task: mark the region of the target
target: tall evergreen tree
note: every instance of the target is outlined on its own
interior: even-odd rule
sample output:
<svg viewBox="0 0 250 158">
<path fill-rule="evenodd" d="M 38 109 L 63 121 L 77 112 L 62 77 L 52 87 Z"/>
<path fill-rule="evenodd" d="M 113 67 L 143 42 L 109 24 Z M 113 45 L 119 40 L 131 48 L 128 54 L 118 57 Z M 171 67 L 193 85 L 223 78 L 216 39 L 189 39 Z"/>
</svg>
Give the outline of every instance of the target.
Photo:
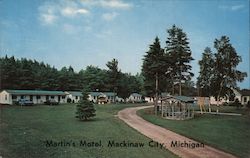
<svg viewBox="0 0 250 158">
<path fill-rule="evenodd" d="M 82 121 L 85 120 L 87 120 L 92 117 L 96 116 L 95 111 L 96 111 L 94 107 L 93 103 L 88 100 L 88 90 L 89 92 L 88 88 L 86 88 L 82 91 L 82 95 L 83 95 L 76 107 L 77 111 L 76 112 L 76 118 L 77 118 Z"/>
<path fill-rule="evenodd" d="M 155 94 L 155 103 L 154 109 L 156 113 L 157 108 L 156 104 L 158 99 L 159 91 L 159 78 L 165 74 L 163 67 L 165 67 L 164 55 L 164 51 L 161 47 L 159 38 L 157 37 L 156 37 L 154 42 L 151 46 L 150 44 L 149 50 L 146 54 L 143 59 L 142 71 L 142 75 L 143 75 L 145 80 L 144 81 L 145 87 L 144 87 L 147 94 L 153 96 L 151 95 Z"/>
<path fill-rule="evenodd" d="M 179 84 L 179 95 L 181 95 L 181 82 L 184 81 L 191 80 L 191 78 L 194 74 L 191 72 L 191 68 L 190 61 L 193 60 L 191 53 L 190 47 L 187 45 L 189 44 L 187 36 L 185 32 L 181 29 L 173 25 L 171 29 L 167 30 L 169 36 L 166 42 L 167 46 L 166 47 L 166 52 L 167 56 L 171 59 L 172 63 L 171 69 L 169 69 L 169 73 L 173 80 L 173 84 L 176 80 Z"/>
<path fill-rule="evenodd" d="M 198 76 L 197 81 L 197 86 L 199 93 L 198 95 L 201 96 L 210 96 L 211 90 L 211 81 L 213 74 L 213 69 L 215 60 L 211 50 L 209 47 L 206 47 L 202 55 L 202 59 L 198 62 L 200 66 L 199 78 Z"/>
<path fill-rule="evenodd" d="M 109 83 L 110 89 L 112 92 L 116 92 L 117 94 L 118 88 L 118 83 L 120 72 L 120 70 L 118 68 L 118 60 L 114 59 L 111 60 L 113 61 L 110 61 L 105 65 L 109 68 L 108 73 L 110 84 Z"/>
</svg>

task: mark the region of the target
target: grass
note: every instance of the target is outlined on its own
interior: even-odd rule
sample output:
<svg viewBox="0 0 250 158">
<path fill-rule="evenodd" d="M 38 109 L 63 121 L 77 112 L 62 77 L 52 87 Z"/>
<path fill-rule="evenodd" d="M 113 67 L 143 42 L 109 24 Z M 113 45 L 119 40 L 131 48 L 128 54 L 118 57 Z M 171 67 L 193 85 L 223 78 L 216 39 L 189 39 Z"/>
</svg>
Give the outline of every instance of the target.
<svg viewBox="0 0 250 158">
<path fill-rule="evenodd" d="M 204 143 L 233 154 L 239 157 L 246 157 L 244 158 L 250 157 L 250 118 L 249 113 L 243 112 L 243 109 L 236 112 L 240 113 L 244 113 L 246 114 L 242 116 L 228 116 L 216 115 L 202 114 L 204 115 L 197 114 L 194 119 L 187 120 L 183 121 L 171 120 L 164 119 L 159 116 L 147 113 L 148 109 L 144 109 L 139 111 L 138 110 L 138 114 L 146 120 L 155 124 L 163 127 L 175 132 L 193 139 Z M 235 107 L 225 107 L 224 110 L 221 106 L 221 111 L 226 112 L 235 112 Z"/>
<path fill-rule="evenodd" d="M 218 107 L 215 105 L 211 105 L 211 110 L 212 112 L 216 112 L 217 108 L 219 109 L 219 112 L 225 113 L 223 112 L 232 113 L 246 114 L 248 112 L 244 109 L 246 108 L 240 107 L 242 108 L 238 108 L 235 106 L 225 106 L 221 105 Z M 194 110 L 196 111 L 200 111 L 200 110 L 199 106 L 195 106 Z M 205 107 L 207 112 L 208 112 L 208 106 Z"/>
<path fill-rule="evenodd" d="M 147 138 L 128 126 L 116 117 L 114 115 L 120 110 L 126 107 L 135 106 L 131 104 L 101 105 L 95 105 L 97 112 L 96 111 L 97 116 L 93 120 L 85 122 L 78 121 L 75 117 L 75 105 L 64 104 L 66 105 L 52 106 L 43 105 L 26 107 L 14 106 L 2 106 L 0 109 L 0 128 L 0 155 L 4 158 L 27 158 L 32 157 L 41 158 L 48 157 L 63 158 L 74 157 L 94 158 L 117 157 L 127 157 L 150 158 L 154 157 L 158 158 L 177 157 L 165 149 L 156 148 L 152 148 L 148 146 L 149 139 Z M 118 142 L 125 141 L 146 143 L 143 148 L 133 148 L 107 147 L 108 140 L 114 140 Z M 75 142 L 77 146 L 71 146 L 46 147 L 45 142 L 46 140 Z M 93 141 L 102 141 L 102 147 L 82 147 L 78 145 L 80 140 Z"/>
</svg>

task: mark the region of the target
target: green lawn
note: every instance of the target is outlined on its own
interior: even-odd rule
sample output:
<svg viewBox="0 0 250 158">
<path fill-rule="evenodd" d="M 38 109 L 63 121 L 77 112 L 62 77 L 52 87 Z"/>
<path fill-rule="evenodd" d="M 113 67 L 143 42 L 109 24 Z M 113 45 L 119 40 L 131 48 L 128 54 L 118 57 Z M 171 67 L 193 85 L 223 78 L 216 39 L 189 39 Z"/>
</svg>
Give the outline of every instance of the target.
<svg viewBox="0 0 250 158">
<path fill-rule="evenodd" d="M 216 112 L 217 108 L 219 109 L 219 112 L 225 113 L 223 112 L 232 113 L 246 114 L 247 112 L 245 109 L 247 108 L 238 108 L 235 106 L 224 106 L 222 105 L 218 107 L 215 105 L 211 105 L 211 110 L 212 112 Z M 194 109 L 196 111 L 200 111 L 200 110 L 199 106 L 195 106 Z M 207 113 L 208 111 L 208 106 L 205 106 L 206 110 Z"/>
<path fill-rule="evenodd" d="M 116 117 L 114 115 L 120 110 L 126 107 L 135 106 L 130 104 L 102 105 L 95 105 L 97 112 L 97 116 L 91 121 L 81 122 L 74 118 L 75 114 L 75 105 L 64 105 L 54 106 L 47 106 L 43 105 L 26 107 L 14 106 L 2 106 L 0 109 L 0 121 L 1 125 L 0 132 L 0 155 L 4 158 L 16 158 L 14 157 L 23 158 L 36 158 L 53 157 L 58 158 L 63 157 L 67 158 L 72 157 L 90 158 L 121 157 L 156 158 L 177 157 L 165 149 L 153 148 L 148 146 L 149 139 L 147 138 L 128 126 Z M 132 142 L 140 142 L 145 143 L 145 147 L 141 148 L 122 148 L 116 147 L 108 148 L 107 144 L 109 140 L 114 140 L 120 142 L 124 140 Z M 44 142 L 46 140 L 74 142 L 76 146 L 52 147 L 46 147 Z M 80 140 L 93 141 L 102 141 L 102 147 L 82 147 L 78 145 Z"/>
<path fill-rule="evenodd" d="M 148 121 L 183 135 L 204 143 L 218 148 L 225 151 L 233 154 L 240 157 L 250 157 L 250 116 L 245 113 L 247 112 L 242 112 L 243 109 L 237 112 L 246 114 L 242 116 L 222 116 L 206 114 L 202 115 L 195 115 L 194 119 L 182 121 L 168 120 L 164 119 L 159 116 L 156 116 L 148 113 L 149 109 L 143 109 L 138 112 L 138 114 Z M 228 112 L 227 109 L 228 109 L 230 113 L 234 111 L 235 107 L 227 107 L 220 109 L 224 112 Z"/>
</svg>

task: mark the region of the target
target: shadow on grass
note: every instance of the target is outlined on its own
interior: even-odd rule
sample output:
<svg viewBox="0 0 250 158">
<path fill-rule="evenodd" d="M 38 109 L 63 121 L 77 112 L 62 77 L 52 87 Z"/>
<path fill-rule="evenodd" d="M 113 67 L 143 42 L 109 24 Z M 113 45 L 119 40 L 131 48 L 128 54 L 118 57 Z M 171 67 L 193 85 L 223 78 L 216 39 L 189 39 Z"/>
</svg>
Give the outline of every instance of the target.
<svg viewBox="0 0 250 158">
<path fill-rule="evenodd" d="M 102 121 L 102 119 L 100 118 L 93 118 L 85 120 L 81 120 L 77 118 L 75 119 L 79 122 L 93 122 Z"/>
</svg>

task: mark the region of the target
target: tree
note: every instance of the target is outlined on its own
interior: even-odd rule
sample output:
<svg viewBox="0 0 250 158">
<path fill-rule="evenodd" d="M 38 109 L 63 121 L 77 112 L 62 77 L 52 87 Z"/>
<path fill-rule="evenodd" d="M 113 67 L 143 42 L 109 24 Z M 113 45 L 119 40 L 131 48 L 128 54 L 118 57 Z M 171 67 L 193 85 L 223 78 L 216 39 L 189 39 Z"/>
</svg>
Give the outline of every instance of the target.
<svg viewBox="0 0 250 158">
<path fill-rule="evenodd" d="M 175 81 L 178 81 L 179 85 L 179 95 L 181 95 L 181 82 L 184 81 L 191 80 L 191 77 L 195 75 L 191 72 L 191 65 L 189 64 L 191 60 L 192 60 L 190 47 L 187 45 L 189 44 L 187 36 L 185 32 L 181 29 L 173 25 L 171 29 L 167 30 L 169 36 L 166 42 L 167 46 L 166 47 L 166 51 L 167 57 L 172 60 L 170 61 L 172 62 L 171 67 L 167 70 L 169 70 L 169 74 L 171 77 L 173 81 L 173 86 Z"/>
<path fill-rule="evenodd" d="M 161 47 L 159 38 L 157 37 L 156 37 L 154 42 L 151 46 L 150 44 L 149 50 L 146 54 L 143 59 L 142 72 L 143 77 L 144 75 L 145 90 L 148 95 L 152 95 L 155 94 L 155 104 L 154 109 L 156 114 L 157 110 L 157 105 L 159 90 L 159 78 L 165 73 L 163 67 L 165 67 L 164 55 L 164 51 Z"/>
<path fill-rule="evenodd" d="M 109 91 L 108 86 L 108 80 L 107 71 L 91 65 L 86 67 L 86 70 L 82 70 L 79 72 L 79 76 L 81 79 L 81 87 L 83 87 L 88 86 L 91 92 L 92 91 L 97 91 L 95 90 L 104 91 Z"/>
<path fill-rule="evenodd" d="M 96 111 L 94 107 L 93 103 L 88 100 L 88 88 L 86 88 L 82 91 L 82 95 L 83 95 L 76 107 L 77 111 L 76 112 L 76 118 L 77 118 L 82 121 L 85 120 L 87 120 L 92 117 L 96 116 L 95 111 Z"/>
<path fill-rule="evenodd" d="M 242 82 L 247 75 L 247 73 L 246 72 L 242 72 L 236 69 L 237 65 L 241 62 L 241 57 L 237 55 L 237 53 L 235 49 L 230 42 L 230 41 L 229 37 L 225 36 L 223 36 L 219 39 L 215 39 L 214 46 L 217 52 L 215 54 L 215 61 L 213 74 L 212 79 L 212 95 L 216 98 L 217 102 L 217 106 L 218 106 L 218 102 L 221 97 L 225 96 L 229 93 L 232 88 L 237 88 L 237 82 Z M 218 108 L 217 111 L 218 113 Z"/>
<path fill-rule="evenodd" d="M 199 78 L 198 76 L 197 81 L 197 86 L 199 93 L 198 95 L 201 96 L 210 96 L 211 88 L 211 82 L 213 74 L 213 69 L 215 60 L 211 50 L 209 47 L 206 47 L 202 55 L 202 59 L 198 62 L 200 66 Z"/>
<path fill-rule="evenodd" d="M 132 93 L 136 92 L 137 93 L 141 93 L 141 89 L 142 83 L 141 83 L 139 78 L 137 77 L 139 76 L 132 76 L 131 74 L 127 73 L 121 73 L 119 78 L 118 87 L 118 96 L 119 96 L 125 99 Z"/>
<path fill-rule="evenodd" d="M 110 89 L 112 92 L 116 92 L 117 94 L 118 88 L 118 83 L 120 72 L 120 70 L 118 70 L 118 60 L 114 59 L 111 60 L 113 61 L 109 61 L 106 65 L 109 69 L 108 71 L 109 81 L 109 85 Z"/>
</svg>

